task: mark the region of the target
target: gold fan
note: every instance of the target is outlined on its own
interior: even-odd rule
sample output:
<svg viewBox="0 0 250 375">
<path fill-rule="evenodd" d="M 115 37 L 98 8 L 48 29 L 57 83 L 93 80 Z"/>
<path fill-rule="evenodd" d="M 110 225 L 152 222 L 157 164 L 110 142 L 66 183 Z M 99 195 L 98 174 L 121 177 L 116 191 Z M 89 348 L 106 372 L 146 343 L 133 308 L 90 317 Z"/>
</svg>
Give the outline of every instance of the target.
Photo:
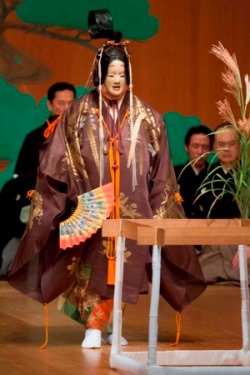
<svg viewBox="0 0 250 375">
<path fill-rule="evenodd" d="M 64 250 L 85 241 L 85 240 L 93 235 L 102 225 L 102 221 L 108 217 L 114 206 L 114 189 L 112 183 L 109 183 L 100 187 L 78 196 L 77 199 L 77 206 L 73 214 L 69 218 L 59 223 L 60 244 L 60 248 Z"/>
</svg>

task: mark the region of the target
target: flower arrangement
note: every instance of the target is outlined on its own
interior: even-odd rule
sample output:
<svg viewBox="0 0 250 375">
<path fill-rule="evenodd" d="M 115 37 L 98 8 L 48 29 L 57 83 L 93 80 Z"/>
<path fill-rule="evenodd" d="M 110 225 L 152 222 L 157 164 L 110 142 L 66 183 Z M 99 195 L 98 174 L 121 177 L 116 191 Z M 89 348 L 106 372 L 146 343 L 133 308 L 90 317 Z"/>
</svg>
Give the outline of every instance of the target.
<svg viewBox="0 0 250 375">
<path fill-rule="evenodd" d="M 232 167 L 231 172 L 232 175 L 231 180 L 224 181 L 225 183 L 223 189 L 219 192 L 213 192 L 215 197 L 215 201 L 221 197 L 226 193 L 232 194 L 238 206 L 240 212 L 241 218 L 248 219 L 250 218 L 250 161 L 249 157 L 250 135 L 250 120 L 248 107 L 250 100 L 250 85 L 249 76 L 245 75 L 243 84 L 239 68 L 235 54 L 230 55 L 230 54 L 219 41 L 218 45 L 213 45 L 211 52 L 213 54 L 225 64 L 226 68 L 222 74 L 222 79 L 226 85 L 225 91 L 233 96 L 239 108 L 239 118 L 235 116 L 227 96 L 222 102 L 221 100 L 216 103 L 218 108 L 219 114 L 223 122 L 230 124 L 234 127 L 239 137 L 240 143 L 240 156 L 239 158 Z M 217 181 L 224 179 L 218 174 L 216 175 Z"/>
</svg>

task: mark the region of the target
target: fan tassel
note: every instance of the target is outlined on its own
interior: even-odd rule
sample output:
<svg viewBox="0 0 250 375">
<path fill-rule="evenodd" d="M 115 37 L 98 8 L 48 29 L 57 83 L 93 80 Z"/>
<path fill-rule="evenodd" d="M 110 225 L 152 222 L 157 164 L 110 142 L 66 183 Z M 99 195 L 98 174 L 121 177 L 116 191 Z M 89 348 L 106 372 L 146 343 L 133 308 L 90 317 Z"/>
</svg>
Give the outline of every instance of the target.
<svg viewBox="0 0 250 375">
<path fill-rule="evenodd" d="M 108 261 L 108 267 L 107 284 L 110 285 L 115 285 L 115 276 L 116 262 L 115 257 L 113 258 L 109 258 Z"/>
</svg>

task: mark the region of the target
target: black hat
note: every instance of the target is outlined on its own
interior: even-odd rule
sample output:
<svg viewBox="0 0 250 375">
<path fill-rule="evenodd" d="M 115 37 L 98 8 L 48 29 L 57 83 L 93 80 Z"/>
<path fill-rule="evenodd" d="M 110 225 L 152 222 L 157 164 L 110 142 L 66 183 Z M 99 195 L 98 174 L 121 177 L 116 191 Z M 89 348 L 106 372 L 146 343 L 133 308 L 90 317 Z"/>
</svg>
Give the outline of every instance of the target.
<svg viewBox="0 0 250 375">
<path fill-rule="evenodd" d="M 95 10 L 89 11 L 88 18 L 88 31 L 91 38 L 92 39 L 97 39 L 104 38 L 113 40 L 117 43 L 119 43 L 122 37 L 122 33 L 118 31 L 114 31 L 113 28 L 112 18 L 110 13 L 109 10 L 105 9 L 100 9 L 102 10 Z"/>
<path fill-rule="evenodd" d="M 101 84 L 103 83 L 106 77 L 109 64 L 115 60 L 119 60 L 123 62 L 125 66 L 126 82 L 128 84 L 130 83 L 129 66 L 129 59 L 127 51 L 124 47 L 126 46 L 122 43 L 121 44 L 122 33 L 113 30 L 113 26 L 112 19 L 110 12 L 106 9 L 99 10 L 93 10 L 89 12 L 88 19 L 88 28 L 89 34 L 92 39 L 106 38 L 110 40 L 97 52 L 96 58 L 96 65 L 93 72 L 93 81 L 95 86 L 99 85 L 98 65 L 100 62 L 101 68 Z"/>
</svg>

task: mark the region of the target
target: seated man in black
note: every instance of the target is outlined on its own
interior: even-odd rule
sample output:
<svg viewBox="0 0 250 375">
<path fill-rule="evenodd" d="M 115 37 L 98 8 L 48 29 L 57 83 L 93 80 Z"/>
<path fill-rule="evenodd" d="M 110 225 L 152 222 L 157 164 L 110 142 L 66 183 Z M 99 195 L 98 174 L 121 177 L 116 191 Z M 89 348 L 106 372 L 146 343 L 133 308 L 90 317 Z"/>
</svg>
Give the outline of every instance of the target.
<svg viewBox="0 0 250 375">
<path fill-rule="evenodd" d="M 233 195 L 229 191 L 235 192 L 235 186 L 232 177 L 232 171 L 235 164 L 238 160 L 240 155 L 240 143 L 239 136 L 233 125 L 227 124 L 221 124 L 215 129 L 214 148 L 218 158 L 218 162 L 211 165 L 207 178 L 208 183 L 201 188 L 207 191 L 204 195 L 204 199 L 206 199 L 206 209 L 209 214 L 209 218 L 218 219 L 231 219 L 240 217 L 240 213 L 236 202 Z M 228 283 L 239 283 L 240 279 L 239 268 L 239 257 L 238 250 L 236 245 L 207 245 L 202 247 L 202 251 L 199 255 L 199 259 L 205 279 L 209 283 L 225 282 Z M 246 250 L 248 260 L 250 257 L 250 247 L 248 246 Z M 248 271 L 250 276 L 250 264 L 248 264 Z M 224 188 L 227 183 L 227 193 Z"/>
<path fill-rule="evenodd" d="M 234 199 L 233 194 L 224 192 L 223 189 L 226 182 L 227 186 L 226 190 L 234 192 L 235 188 L 232 178 L 232 169 L 240 154 L 240 150 L 239 137 L 235 129 L 232 125 L 222 123 L 214 131 L 215 134 L 214 139 L 214 150 L 216 153 L 218 160 L 217 162 L 212 164 L 209 168 L 208 181 L 208 186 L 205 181 L 203 189 L 208 191 L 204 196 L 206 199 L 206 209 L 209 213 L 209 218 L 221 219 L 228 218 L 237 218 L 241 216 L 236 202 Z"/>
<path fill-rule="evenodd" d="M 196 200 L 198 190 L 207 173 L 208 165 L 206 159 L 212 148 L 213 144 L 213 135 L 211 130 L 207 127 L 203 125 L 199 125 L 189 129 L 185 137 L 185 148 L 189 157 L 189 161 L 185 164 L 174 167 L 179 186 L 180 194 L 183 200 L 182 204 L 187 218 L 207 218 L 207 212 L 204 204 L 203 203 L 203 199 Z"/>
</svg>

